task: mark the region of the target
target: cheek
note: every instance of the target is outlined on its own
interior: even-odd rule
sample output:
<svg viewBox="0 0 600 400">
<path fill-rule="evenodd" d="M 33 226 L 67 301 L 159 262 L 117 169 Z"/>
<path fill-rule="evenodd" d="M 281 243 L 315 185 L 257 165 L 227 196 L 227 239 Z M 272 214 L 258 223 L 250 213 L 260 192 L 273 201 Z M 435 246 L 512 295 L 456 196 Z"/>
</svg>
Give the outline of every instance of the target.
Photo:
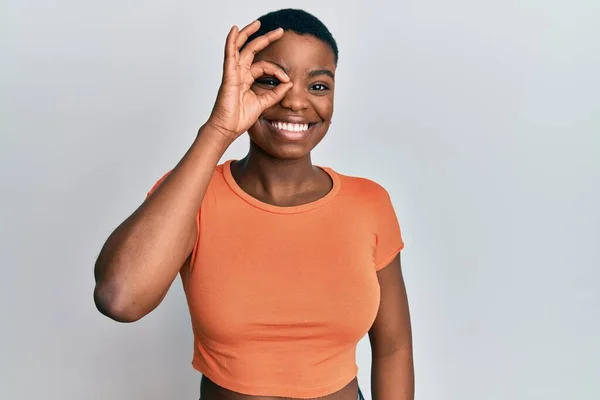
<svg viewBox="0 0 600 400">
<path fill-rule="evenodd" d="M 248 134 L 251 139 L 255 142 L 261 142 L 265 136 L 264 132 L 264 128 L 261 124 L 260 120 L 257 120 L 248 130 Z"/>
<path fill-rule="evenodd" d="M 322 99 L 321 101 L 315 102 L 314 106 L 315 110 L 324 121 L 329 122 L 332 118 L 334 107 L 333 101 L 333 97 L 327 97 Z"/>
</svg>

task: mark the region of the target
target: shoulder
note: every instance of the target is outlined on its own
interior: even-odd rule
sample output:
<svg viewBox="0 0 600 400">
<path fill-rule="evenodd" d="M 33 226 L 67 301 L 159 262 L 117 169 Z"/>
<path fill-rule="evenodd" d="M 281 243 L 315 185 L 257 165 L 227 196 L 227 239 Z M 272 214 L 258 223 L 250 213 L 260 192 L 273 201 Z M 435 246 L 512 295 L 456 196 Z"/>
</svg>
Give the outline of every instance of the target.
<svg viewBox="0 0 600 400">
<path fill-rule="evenodd" d="M 216 184 L 218 186 L 220 182 L 225 182 L 224 171 L 224 164 L 222 163 L 216 166 L 214 170 L 210 182 L 209 180 L 209 185 L 207 189 L 207 194 L 211 192 L 215 185 Z M 159 177 L 153 184 L 147 193 L 147 197 L 149 197 L 165 180 L 173 171 L 173 169 L 169 169 L 161 175 Z"/>
<path fill-rule="evenodd" d="M 383 185 L 375 180 L 365 177 L 348 175 L 335 171 L 339 178 L 340 179 L 341 187 L 345 194 L 366 200 L 375 201 L 384 201 L 390 198 L 389 192 Z"/>
</svg>

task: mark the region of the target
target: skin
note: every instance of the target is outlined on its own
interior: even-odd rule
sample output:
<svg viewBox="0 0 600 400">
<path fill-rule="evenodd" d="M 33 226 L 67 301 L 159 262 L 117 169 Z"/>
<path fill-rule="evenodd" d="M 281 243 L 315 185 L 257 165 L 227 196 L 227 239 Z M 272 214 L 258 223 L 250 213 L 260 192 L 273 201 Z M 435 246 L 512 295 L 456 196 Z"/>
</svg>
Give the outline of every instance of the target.
<svg viewBox="0 0 600 400">
<path fill-rule="evenodd" d="M 232 174 L 242 189 L 260 201 L 279 206 L 294 206 L 314 201 L 326 195 L 333 188 L 329 176 L 311 163 L 311 152 L 325 136 L 330 125 L 334 107 L 335 62 L 333 53 L 327 44 L 311 36 L 276 30 L 256 39 L 240 50 L 250 35 L 258 30 L 260 23 L 255 21 L 240 31 L 234 25 L 226 40 L 222 82 L 210 118 L 200 129 L 195 141 L 184 156 L 162 183 L 107 239 L 96 262 L 94 300 L 99 311 L 110 318 L 122 322 L 133 322 L 145 316 L 160 304 L 178 273 L 187 274 L 192 249 L 197 239 L 195 218 L 215 167 L 230 144 L 247 131 L 251 140 L 249 152 L 244 158 L 232 164 Z M 414 400 L 414 386 L 411 329 L 407 297 L 398 256 L 389 266 L 378 273 L 381 290 L 381 305 L 376 319 L 369 333 L 373 352 L 372 391 L 374 400 Z M 201 393 L 203 400 L 239 399 L 274 400 L 280 398 L 249 396 L 229 391 L 202 377 Z M 287 137 L 271 126 L 271 121 L 291 121 L 311 123 L 309 133 L 298 138 Z M 329 400 L 356 400 L 358 385 L 356 379 L 340 391 L 321 398 Z"/>
</svg>

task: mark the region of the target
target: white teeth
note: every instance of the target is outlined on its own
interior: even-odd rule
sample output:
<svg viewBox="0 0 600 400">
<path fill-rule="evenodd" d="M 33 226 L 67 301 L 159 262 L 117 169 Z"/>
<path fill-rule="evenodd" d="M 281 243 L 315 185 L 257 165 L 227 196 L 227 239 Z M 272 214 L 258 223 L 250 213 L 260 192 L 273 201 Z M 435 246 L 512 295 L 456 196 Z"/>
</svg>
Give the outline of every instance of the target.
<svg viewBox="0 0 600 400">
<path fill-rule="evenodd" d="M 281 130 L 284 130 L 294 132 L 302 132 L 308 130 L 309 126 L 309 124 L 301 124 L 289 123 L 277 121 L 272 121 L 271 124 L 277 128 Z"/>
</svg>

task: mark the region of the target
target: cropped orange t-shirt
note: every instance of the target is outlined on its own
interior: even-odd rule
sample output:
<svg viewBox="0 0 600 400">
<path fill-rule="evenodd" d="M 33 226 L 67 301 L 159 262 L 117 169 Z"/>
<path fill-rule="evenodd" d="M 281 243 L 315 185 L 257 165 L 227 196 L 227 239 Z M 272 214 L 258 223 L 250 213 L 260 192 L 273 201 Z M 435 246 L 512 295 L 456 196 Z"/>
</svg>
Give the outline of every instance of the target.
<svg viewBox="0 0 600 400">
<path fill-rule="evenodd" d="M 194 336 L 193 367 L 224 388 L 247 395 L 304 398 L 322 397 L 342 389 L 357 376 L 356 346 L 373 324 L 380 303 L 380 290 L 376 272 L 388 265 L 404 247 L 398 220 L 387 191 L 372 180 L 341 175 L 329 167 L 322 167 L 331 177 L 334 186 L 327 195 L 311 203 L 289 207 L 269 205 L 250 196 L 238 186 L 231 173 L 231 160 L 217 166 L 198 214 L 198 236 L 188 276 L 181 275 L 190 313 Z"/>
</svg>

